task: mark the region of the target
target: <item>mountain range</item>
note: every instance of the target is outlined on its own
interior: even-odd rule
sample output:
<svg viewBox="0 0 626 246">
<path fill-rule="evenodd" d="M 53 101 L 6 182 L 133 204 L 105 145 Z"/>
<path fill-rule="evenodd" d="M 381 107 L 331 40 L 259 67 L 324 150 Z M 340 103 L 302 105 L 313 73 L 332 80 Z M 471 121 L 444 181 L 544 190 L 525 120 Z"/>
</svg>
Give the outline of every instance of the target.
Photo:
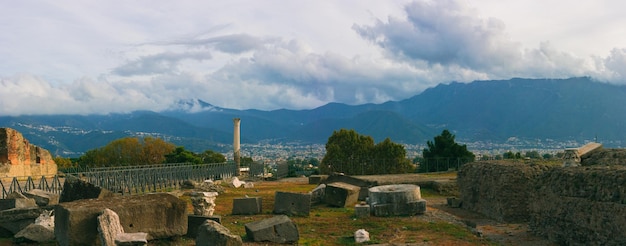
<svg viewBox="0 0 626 246">
<path fill-rule="evenodd" d="M 394 142 L 410 144 L 424 144 L 445 129 L 452 131 L 458 139 L 465 141 L 503 142 L 510 138 L 561 141 L 584 141 L 598 138 L 605 141 L 605 145 L 620 144 L 626 137 L 626 86 L 603 83 L 587 77 L 564 79 L 523 79 L 497 80 L 442 84 L 407 99 L 376 104 L 349 105 L 334 102 L 311 110 L 238 110 L 217 107 L 198 99 L 182 101 L 163 112 L 140 111 L 124 114 L 92 115 L 40 115 L 0 116 L 0 127 L 9 127 L 18 130 L 32 143 L 47 149 L 54 154 L 64 156 L 77 156 L 88 150 L 104 146 L 112 140 L 129 136 L 147 136 L 158 137 L 190 150 L 199 152 L 208 149 L 227 152 L 232 142 L 233 118 L 241 118 L 241 143 L 281 143 L 324 144 L 334 131 L 343 128 L 356 130 L 360 134 L 372 136 L 377 143 L 389 137 Z"/>
</svg>

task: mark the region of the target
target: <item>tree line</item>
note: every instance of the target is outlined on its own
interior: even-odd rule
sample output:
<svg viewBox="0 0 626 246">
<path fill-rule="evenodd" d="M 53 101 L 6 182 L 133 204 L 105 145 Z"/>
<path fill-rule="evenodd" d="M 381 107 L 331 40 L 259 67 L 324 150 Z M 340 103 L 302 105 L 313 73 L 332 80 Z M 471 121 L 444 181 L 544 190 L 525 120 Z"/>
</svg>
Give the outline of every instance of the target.
<svg viewBox="0 0 626 246">
<path fill-rule="evenodd" d="M 159 138 L 145 137 L 146 138 L 129 137 L 114 140 L 105 146 L 90 150 L 78 158 L 74 159 L 65 158 L 57 156 L 54 159 L 59 168 L 78 167 L 106 167 L 125 166 L 146 165 L 168 163 L 192 163 L 196 164 L 205 163 L 221 163 L 226 162 L 225 156 L 211 150 L 207 150 L 201 153 L 197 153 L 187 150 L 181 146 L 176 146 Z M 247 157 L 241 157 L 244 164 L 251 162 L 251 158 Z"/>
</svg>

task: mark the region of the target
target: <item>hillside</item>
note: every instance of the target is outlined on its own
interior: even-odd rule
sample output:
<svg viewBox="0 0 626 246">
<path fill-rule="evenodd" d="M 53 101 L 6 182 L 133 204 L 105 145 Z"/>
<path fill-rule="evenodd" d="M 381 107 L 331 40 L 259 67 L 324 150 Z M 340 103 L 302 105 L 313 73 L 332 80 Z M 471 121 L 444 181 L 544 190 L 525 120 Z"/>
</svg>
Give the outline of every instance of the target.
<svg viewBox="0 0 626 246">
<path fill-rule="evenodd" d="M 127 114 L 93 115 L 66 115 L 0 116 L 0 127 L 15 128 L 34 144 L 44 147 L 54 154 L 76 155 L 87 150 L 103 146 L 112 140 L 126 136 L 148 136 L 159 137 L 194 151 L 210 149 L 227 152 L 232 141 L 233 118 L 242 118 L 241 129 L 242 143 L 272 142 L 277 143 L 297 142 L 302 143 L 325 143 L 333 131 L 343 128 L 354 129 L 359 133 L 372 136 L 377 142 L 389 137 L 392 141 L 413 144 L 423 144 L 445 129 L 453 131 L 457 138 L 466 141 L 503 142 L 512 137 L 537 141 L 583 141 L 597 138 L 606 146 L 621 146 L 621 140 L 626 137 L 626 87 L 597 82 L 587 77 L 564 79 L 519 79 L 442 84 L 407 99 L 379 104 L 349 105 L 338 103 L 331 103 L 311 110 L 237 110 L 220 108 L 199 100 L 183 101 L 177 109 L 163 112 L 139 111 Z"/>
</svg>

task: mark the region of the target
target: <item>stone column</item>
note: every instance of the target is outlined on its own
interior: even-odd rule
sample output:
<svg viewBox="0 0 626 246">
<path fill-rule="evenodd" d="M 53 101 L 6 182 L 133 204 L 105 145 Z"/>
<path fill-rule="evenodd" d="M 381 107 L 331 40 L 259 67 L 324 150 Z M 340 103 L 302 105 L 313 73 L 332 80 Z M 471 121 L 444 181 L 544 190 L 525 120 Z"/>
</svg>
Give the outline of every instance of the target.
<svg viewBox="0 0 626 246">
<path fill-rule="evenodd" d="M 240 169 L 239 171 L 240 165 L 240 122 L 241 122 L 240 118 L 234 118 L 233 120 L 234 124 L 234 128 L 233 147 L 234 153 L 233 157 L 236 164 L 236 175 L 239 176 L 240 174 Z"/>
</svg>

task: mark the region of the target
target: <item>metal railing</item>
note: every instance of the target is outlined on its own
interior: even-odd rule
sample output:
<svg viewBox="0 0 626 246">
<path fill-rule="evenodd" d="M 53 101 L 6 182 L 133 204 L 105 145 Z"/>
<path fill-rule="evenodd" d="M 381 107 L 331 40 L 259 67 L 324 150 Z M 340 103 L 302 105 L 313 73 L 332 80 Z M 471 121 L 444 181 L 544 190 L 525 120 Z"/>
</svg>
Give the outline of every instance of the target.
<svg viewBox="0 0 626 246">
<path fill-rule="evenodd" d="M 58 175 L 48 178 L 42 176 L 38 181 L 29 176 L 27 177 L 12 177 L 10 184 L 3 183 L 3 179 L 0 179 L 0 188 L 1 190 L 0 199 L 6 199 L 7 196 L 12 193 L 15 192 L 23 193 L 35 189 L 39 189 L 48 192 L 59 194 L 61 193 L 63 186 L 63 182 L 59 181 L 62 179 Z M 5 181 L 8 179 L 4 179 Z"/>
<path fill-rule="evenodd" d="M 425 173 L 426 172 L 437 172 L 454 170 L 457 171 L 465 164 L 474 161 L 474 159 L 462 158 L 456 158 L 442 157 L 440 158 L 426 158 L 421 160 L 418 165 L 417 172 Z"/>
<path fill-rule="evenodd" d="M 231 163 L 197 164 L 183 163 L 177 164 L 168 164 L 141 166 L 91 169 L 89 172 L 80 173 L 78 177 L 94 185 L 119 193 L 126 194 L 152 192 L 162 190 L 178 188 L 187 180 L 201 181 L 209 179 L 216 180 L 234 176 L 236 173 L 236 165 Z"/>
</svg>

